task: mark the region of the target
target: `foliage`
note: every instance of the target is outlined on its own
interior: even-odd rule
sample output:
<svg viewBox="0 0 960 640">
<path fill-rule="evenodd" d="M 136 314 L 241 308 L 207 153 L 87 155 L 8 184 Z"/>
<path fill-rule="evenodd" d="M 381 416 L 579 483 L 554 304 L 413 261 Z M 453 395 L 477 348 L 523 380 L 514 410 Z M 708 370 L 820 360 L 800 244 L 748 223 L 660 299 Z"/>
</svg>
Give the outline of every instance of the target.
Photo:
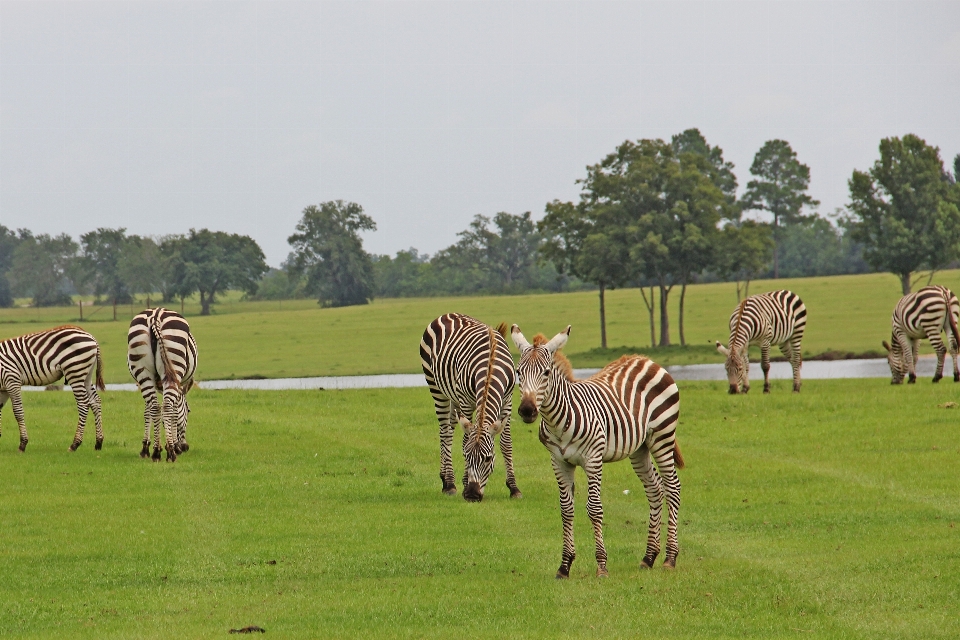
<svg viewBox="0 0 960 640">
<path fill-rule="evenodd" d="M 102 295 L 117 303 L 129 303 L 132 298 L 128 283 L 121 274 L 119 264 L 131 241 L 124 228 L 115 229 L 100 228 L 80 236 L 81 254 L 78 260 L 78 270 L 83 283 L 91 286 L 98 301 Z"/>
<path fill-rule="evenodd" d="M 19 237 L 15 232 L 0 224 L 0 307 L 10 307 L 14 305 L 13 291 L 8 276 L 13 264 L 14 253 L 19 242 Z"/>
<path fill-rule="evenodd" d="M 804 206 L 814 207 L 820 204 L 806 193 L 810 178 L 809 168 L 797 160 L 796 154 L 785 140 L 768 140 L 755 155 L 750 171 L 758 178 L 750 181 L 741 201 L 741 205 L 744 210 L 761 210 L 769 212 L 773 216 L 774 260 L 774 278 L 779 278 L 779 258 L 782 227 L 799 223 L 805 219 L 802 211 Z"/>
<path fill-rule="evenodd" d="M 723 279 L 733 279 L 737 285 L 737 301 L 741 299 L 741 282 L 743 282 L 743 297 L 749 296 L 749 282 L 766 271 L 773 253 L 774 245 L 771 225 L 751 220 L 744 220 L 740 224 L 726 223 L 719 235 L 714 267 Z"/>
<path fill-rule="evenodd" d="M 130 235 L 127 239 L 122 252 L 117 262 L 117 270 L 119 277 L 131 294 L 149 294 L 159 291 L 164 291 L 168 289 L 169 269 L 162 256 L 160 247 L 153 238 Z"/>
<path fill-rule="evenodd" d="M 248 296 L 254 300 L 280 300 L 299 299 L 305 297 L 304 291 L 305 283 L 302 278 L 297 277 L 282 269 L 271 269 L 261 278 L 255 294 Z"/>
<path fill-rule="evenodd" d="M 862 246 L 854 241 L 843 227 L 838 228 L 828 220 L 819 216 L 813 216 L 807 220 L 784 229 L 781 250 L 780 273 L 781 277 L 807 277 L 812 276 L 863 273 L 871 270 L 862 257 Z"/>
<path fill-rule="evenodd" d="M 296 228 L 297 232 L 288 238 L 293 250 L 287 262 L 287 269 L 296 276 L 304 275 L 306 279 L 306 293 L 317 296 L 320 304 L 326 307 L 334 307 L 366 304 L 373 298 L 375 284 L 372 258 L 363 249 L 359 231 L 376 230 L 376 223 L 364 213 L 361 205 L 337 200 L 323 203 L 319 206 L 311 205 L 304 209 L 302 217 Z"/>
<path fill-rule="evenodd" d="M 68 291 L 71 281 L 76 281 L 75 262 L 78 246 L 67 234 L 52 236 L 45 234 L 34 235 L 26 230 L 20 230 L 18 243 L 13 255 L 12 267 L 9 273 L 15 294 L 32 298 L 35 307 L 47 306 L 70 305 L 72 301 Z"/>
<path fill-rule="evenodd" d="M 166 254 L 170 271 L 173 291 L 176 295 L 184 297 L 196 291 L 200 294 L 201 315 L 210 315 L 210 305 L 216 302 L 215 296 L 231 289 L 240 289 L 251 294 L 256 292 L 257 284 L 261 277 L 268 269 L 265 263 L 263 253 L 258 244 L 249 236 L 191 229 L 188 236 L 171 236 L 162 244 L 162 252 Z"/>
<path fill-rule="evenodd" d="M 738 180 L 733 172 L 734 164 L 724 160 L 722 149 L 718 146 L 710 146 L 698 128 L 692 128 L 671 137 L 671 143 L 674 153 L 678 158 L 685 153 L 694 153 L 706 159 L 709 164 L 708 174 L 713 182 L 722 192 L 730 205 L 735 205 Z M 733 207 L 726 212 L 731 217 L 739 217 L 739 212 L 738 208 Z"/>
<path fill-rule="evenodd" d="M 868 172 L 855 170 L 849 182 L 852 237 L 864 245 L 864 258 L 873 268 L 896 274 L 900 278 L 903 294 L 910 292 L 910 274 L 920 269 L 937 270 L 957 258 L 960 242 L 960 186 L 947 178 L 938 148 L 929 145 L 916 135 L 909 134 L 901 138 L 884 138 L 880 144 L 880 157 Z"/>
</svg>

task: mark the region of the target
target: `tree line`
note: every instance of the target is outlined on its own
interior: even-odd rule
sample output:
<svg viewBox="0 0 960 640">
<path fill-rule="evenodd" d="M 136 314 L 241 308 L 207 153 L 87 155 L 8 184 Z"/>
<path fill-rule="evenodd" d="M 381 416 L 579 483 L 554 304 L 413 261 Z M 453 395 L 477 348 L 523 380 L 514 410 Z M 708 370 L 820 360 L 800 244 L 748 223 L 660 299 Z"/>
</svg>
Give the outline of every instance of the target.
<svg viewBox="0 0 960 640">
<path fill-rule="evenodd" d="M 412 247 L 393 256 L 368 254 L 360 234 L 376 230 L 376 223 L 359 204 L 337 200 L 306 207 L 288 242 L 292 249 L 280 269 L 268 269 L 261 249 L 251 237 L 203 229 L 154 239 L 125 233 L 125 229 L 101 229 L 82 235 L 78 244 L 65 234 L 53 236 L 0 227 L 0 306 L 10 306 L 14 296 L 30 297 L 34 305 L 69 304 L 71 292 L 92 293 L 96 298 L 128 303 L 134 295 L 159 293 L 166 302 L 199 294 L 203 315 L 227 289 L 239 289 L 258 299 L 315 297 L 322 306 L 362 305 L 377 297 L 515 293 L 593 288 L 598 290 L 602 345 L 606 347 L 605 292 L 617 287 L 638 287 L 650 318 L 651 344 L 671 345 L 670 295 L 679 288 L 678 334 L 683 345 L 685 291 L 691 282 L 735 281 L 737 297 L 747 296 L 753 279 L 886 271 L 898 274 L 905 294 L 918 281 L 911 278 L 924 271 L 928 277 L 960 258 L 960 154 L 954 160 L 952 171 L 945 169 L 939 150 L 914 135 L 881 140 L 880 157 L 868 171 L 855 170 L 849 181 L 850 205 L 825 218 L 817 213 L 818 202 L 807 193 L 811 173 L 785 140 L 768 140 L 755 155 L 746 187 L 740 197 L 733 165 L 694 128 L 670 138 L 626 141 L 596 164 L 587 167 L 578 202 L 548 202 L 545 216 L 535 223 L 530 213 L 476 215 L 455 243 L 429 257 Z M 768 220 L 743 215 L 752 210 Z"/>
</svg>

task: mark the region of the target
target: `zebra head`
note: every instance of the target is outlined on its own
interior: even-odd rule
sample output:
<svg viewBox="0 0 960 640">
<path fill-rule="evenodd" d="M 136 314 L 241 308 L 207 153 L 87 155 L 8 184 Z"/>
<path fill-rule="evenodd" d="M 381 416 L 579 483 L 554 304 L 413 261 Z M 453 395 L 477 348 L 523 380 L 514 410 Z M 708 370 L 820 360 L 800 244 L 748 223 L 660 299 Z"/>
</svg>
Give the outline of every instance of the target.
<svg viewBox="0 0 960 640">
<path fill-rule="evenodd" d="M 542 336 L 536 336 L 532 345 L 525 338 L 516 324 L 511 327 L 511 337 L 521 353 L 520 361 L 517 367 L 517 380 L 521 394 L 521 402 L 518 409 L 518 413 L 523 421 L 529 424 L 535 421 L 547 392 L 551 372 L 553 368 L 554 353 L 564 346 L 569 336 L 571 325 L 548 341 Z"/>
<path fill-rule="evenodd" d="M 190 410 L 186 398 L 186 394 L 179 383 L 163 381 L 163 392 L 162 417 L 165 429 L 170 429 L 174 436 L 175 446 L 179 443 L 178 435 L 185 432 L 188 414 Z M 170 450 L 168 445 L 167 461 L 175 461 L 179 449 Z"/>
<path fill-rule="evenodd" d="M 491 423 L 474 425 L 472 421 L 462 415 L 458 420 L 464 431 L 463 450 L 465 462 L 465 472 L 463 496 L 465 500 L 472 502 L 478 502 L 482 500 L 487 482 L 494 468 L 494 437 L 502 432 L 506 422 L 505 418 Z M 477 422 L 483 422 L 483 418 L 479 418 Z"/>
<path fill-rule="evenodd" d="M 903 353 L 898 340 L 893 336 L 890 344 L 883 340 L 882 345 L 887 352 L 887 357 L 892 377 L 891 384 L 902 384 L 907 372 L 907 368 L 904 362 Z"/>
<path fill-rule="evenodd" d="M 725 367 L 728 378 L 729 388 L 729 394 L 737 394 L 742 390 L 746 394 L 749 390 L 749 382 L 746 376 L 746 369 L 742 355 L 738 349 L 729 349 L 717 340 L 716 345 L 718 351 L 725 356 Z"/>
</svg>

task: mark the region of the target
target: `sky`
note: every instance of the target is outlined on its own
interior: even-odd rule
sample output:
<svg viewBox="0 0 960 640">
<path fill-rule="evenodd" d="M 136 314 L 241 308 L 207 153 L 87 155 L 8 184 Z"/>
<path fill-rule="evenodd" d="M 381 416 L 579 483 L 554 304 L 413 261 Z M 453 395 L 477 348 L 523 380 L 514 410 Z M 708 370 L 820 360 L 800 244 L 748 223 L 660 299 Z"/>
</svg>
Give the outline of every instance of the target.
<svg viewBox="0 0 960 640">
<path fill-rule="evenodd" d="M 854 169 L 867 170 L 877 158 L 881 138 L 915 133 L 939 148 L 947 165 L 960 150 L 960 2 L 883 1 L 509 2 L 482 1 L 296 2 L 1 2 L 0 7 L 0 225 L 42 233 L 79 235 L 102 226 L 155 236 L 206 228 L 250 235 L 263 247 L 269 265 L 279 266 L 289 252 L 288 240 L 307 205 L 338 199 L 360 203 L 379 228 L 364 235 L 364 248 L 379 255 L 413 247 L 430 254 L 453 243 L 476 214 L 531 212 L 539 220 L 549 200 L 577 200 L 584 172 L 626 139 L 664 138 L 695 126 L 734 163 L 742 192 L 754 154 L 768 139 L 786 139 L 811 171 L 810 192 L 826 215 L 848 202 L 847 181 Z"/>
</svg>

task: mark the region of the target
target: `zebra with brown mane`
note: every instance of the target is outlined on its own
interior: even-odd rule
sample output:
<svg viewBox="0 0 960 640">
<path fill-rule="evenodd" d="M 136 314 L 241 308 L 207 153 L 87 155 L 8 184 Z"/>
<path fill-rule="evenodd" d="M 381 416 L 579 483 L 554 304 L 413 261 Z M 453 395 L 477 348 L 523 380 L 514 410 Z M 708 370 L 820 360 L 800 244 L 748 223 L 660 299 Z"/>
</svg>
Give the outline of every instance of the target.
<svg viewBox="0 0 960 640">
<path fill-rule="evenodd" d="M 463 497 L 469 501 L 482 501 L 487 482 L 494 468 L 494 437 L 499 434 L 501 451 L 506 469 L 506 482 L 511 498 L 523 497 L 516 483 L 513 465 L 510 423 L 515 375 L 513 361 L 505 339 L 506 325 L 502 323 L 496 330 L 473 318 L 462 314 L 452 313 L 440 316 L 427 326 L 420 344 L 421 365 L 433 399 L 440 430 L 442 492 L 448 495 L 456 495 L 451 451 L 455 425 L 459 423 L 464 430 L 463 449 L 465 464 Z"/>
<path fill-rule="evenodd" d="M 650 508 L 646 551 L 640 568 L 651 568 L 660 551 L 660 534 L 663 503 L 666 498 L 668 517 L 664 568 L 674 568 L 679 551 L 677 530 L 680 501 L 680 482 L 675 469 L 685 466 L 675 435 L 679 412 L 679 391 L 671 376 L 657 364 L 643 356 L 623 356 L 586 380 L 575 379 L 569 362 L 559 350 L 567 343 L 570 327 L 548 340 L 540 333 L 529 344 L 517 325 L 512 325 L 512 339 L 521 353 L 517 374 L 522 399 L 518 411 L 524 422 L 533 423 L 538 414 L 542 417 L 538 438 L 550 453 L 559 489 L 563 531 L 562 561 L 556 575 L 558 579 L 568 577 L 575 555 L 573 530 L 574 508 L 574 473 L 576 465 L 583 467 L 587 477 L 587 513 L 593 525 L 598 576 L 607 576 L 607 557 L 602 533 L 603 515 L 601 488 L 603 464 L 629 458 L 635 473 L 643 482 Z"/>
</svg>

